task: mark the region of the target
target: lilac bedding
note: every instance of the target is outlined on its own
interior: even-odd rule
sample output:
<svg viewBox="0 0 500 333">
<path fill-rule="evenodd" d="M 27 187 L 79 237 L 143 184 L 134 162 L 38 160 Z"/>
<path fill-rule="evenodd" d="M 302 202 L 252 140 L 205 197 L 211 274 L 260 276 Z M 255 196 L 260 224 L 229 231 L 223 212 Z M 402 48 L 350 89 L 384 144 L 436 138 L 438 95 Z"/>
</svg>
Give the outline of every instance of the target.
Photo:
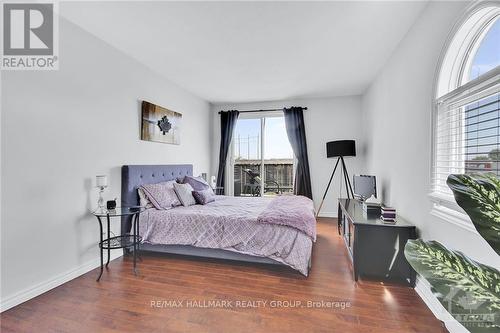
<svg viewBox="0 0 500 333">
<path fill-rule="evenodd" d="M 287 195 L 277 197 L 271 201 L 258 217 L 257 221 L 260 223 L 264 223 L 288 226 L 294 228 L 303 232 L 309 236 L 315 241 L 316 239 L 316 220 L 314 214 L 314 208 L 312 200 L 303 196 Z"/>
<path fill-rule="evenodd" d="M 270 223 L 259 223 L 258 218 L 272 202 L 273 198 L 259 198 L 217 196 L 215 201 L 204 205 L 195 205 L 187 207 L 179 207 L 167 210 L 148 209 L 141 217 L 139 232 L 144 242 L 152 244 L 166 244 L 189 245 L 206 248 L 215 248 L 274 259 L 295 269 L 307 277 L 313 242 L 315 238 L 292 226 Z M 309 209 L 306 205 L 302 209 Z"/>
</svg>

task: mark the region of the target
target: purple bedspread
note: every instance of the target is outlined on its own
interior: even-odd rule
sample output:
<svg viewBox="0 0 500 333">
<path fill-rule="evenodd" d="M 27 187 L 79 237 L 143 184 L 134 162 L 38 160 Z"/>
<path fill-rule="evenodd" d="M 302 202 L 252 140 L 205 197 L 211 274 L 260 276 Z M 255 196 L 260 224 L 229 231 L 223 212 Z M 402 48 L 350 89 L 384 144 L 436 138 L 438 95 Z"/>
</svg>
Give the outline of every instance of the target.
<svg viewBox="0 0 500 333">
<path fill-rule="evenodd" d="M 275 197 L 256 219 L 260 223 L 274 224 L 292 227 L 305 233 L 315 241 L 316 239 L 316 220 L 314 214 L 314 208 L 312 200 L 303 196 L 285 195 Z"/>
<path fill-rule="evenodd" d="M 155 244 L 178 245 L 189 245 L 202 248 L 214 248 L 273 259 L 297 270 L 307 277 L 311 258 L 313 242 L 310 236 L 295 228 L 274 224 L 258 223 L 257 218 L 273 199 L 266 197 L 240 197 L 216 196 L 216 201 L 204 205 L 182 206 L 166 210 L 149 209 L 142 213 L 139 228 L 139 233 L 143 239 L 143 243 Z"/>
</svg>

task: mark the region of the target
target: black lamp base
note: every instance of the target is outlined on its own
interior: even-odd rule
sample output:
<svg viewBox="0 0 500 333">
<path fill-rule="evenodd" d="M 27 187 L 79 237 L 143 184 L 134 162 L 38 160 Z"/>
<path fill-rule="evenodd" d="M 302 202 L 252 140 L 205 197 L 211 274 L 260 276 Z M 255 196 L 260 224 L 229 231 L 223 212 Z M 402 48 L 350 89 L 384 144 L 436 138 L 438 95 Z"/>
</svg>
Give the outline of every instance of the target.
<svg viewBox="0 0 500 333">
<path fill-rule="evenodd" d="M 354 198 L 354 194 L 352 188 L 348 172 L 345 163 L 343 156 L 339 156 L 336 163 L 326 188 L 321 202 L 315 217 L 318 217 L 331 184 L 338 166 L 340 161 L 341 162 L 341 166 L 343 173 L 348 199 Z"/>
</svg>

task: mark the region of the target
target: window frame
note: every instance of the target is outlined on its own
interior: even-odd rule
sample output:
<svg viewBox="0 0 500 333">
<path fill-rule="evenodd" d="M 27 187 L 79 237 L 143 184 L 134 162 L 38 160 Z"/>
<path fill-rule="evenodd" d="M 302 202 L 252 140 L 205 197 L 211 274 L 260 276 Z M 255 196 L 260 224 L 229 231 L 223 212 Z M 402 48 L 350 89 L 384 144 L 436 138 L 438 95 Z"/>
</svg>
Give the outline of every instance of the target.
<svg viewBox="0 0 500 333">
<path fill-rule="evenodd" d="M 437 157 L 436 159 L 438 141 L 437 137 L 438 117 L 443 111 L 458 107 L 500 91 L 500 65 L 475 79 L 467 82 L 471 64 L 480 45 L 490 28 L 500 17 L 500 3 L 489 1 L 484 1 L 472 5 L 468 7 L 449 35 L 440 56 L 435 76 L 432 100 L 432 112 L 431 123 L 432 129 L 430 177 L 431 181 L 429 197 L 432 203 L 431 214 L 446 220 L 468 230 L 475 230 L 468 216 L 458 205 L 455 201 L 453 195 L 448 195 L 438 191 L 434 181 L 437 173 Z"/>
<path fill-rule="evenodd" d="M 261 137 L 260 144 L 260 150 L 261 170 L 264 170 L 265 166 L 264 162 L 265 152 L 265 134 L 266 118 L 276 118 L 280 117 L 284 118 L 284 113 L 279 111 L 261 111 L 263 112 L 241 113 L 237 119 L 256 119 L 260 120 L 260 133 Z M 226 164 L 226 175 L 225 182 L 227 191 L 225 195 L 234 196 L 234 150 L 233 148 L 234 140 L 231 140 L 228 156 L 229 158 L 229 163 Z M 263 176 L 261 177 L 260 196 L 263 197 L 264 195 L 265 181 L 265 177 Z M 296 164 L 294 155 L 294 169 Z M 295 175 L 295 169 L 294 172 Z"/>
</svg>

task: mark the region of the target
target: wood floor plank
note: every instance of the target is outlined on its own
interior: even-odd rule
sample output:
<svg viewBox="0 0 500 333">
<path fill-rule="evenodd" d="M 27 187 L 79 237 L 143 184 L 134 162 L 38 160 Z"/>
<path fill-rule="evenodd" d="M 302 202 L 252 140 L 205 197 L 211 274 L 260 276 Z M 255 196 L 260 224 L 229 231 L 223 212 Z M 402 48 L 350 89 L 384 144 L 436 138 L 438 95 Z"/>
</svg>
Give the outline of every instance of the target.
<svg viewBox="0 0 500 333">
<path fill-rule="evenodd" d="M 132 271 L 132 261 L 130 257 L 116 259 L 104 273 L 100 282 L 96 282 L 97 269 L 33 299 L 0 314 L 1 332 L 223 332 L 353 332 L 392 333 L 411 332 L 442 333 L 447 332 L 442 323 L 435 318 L 413 289 L 405 287 L 366 280 L 353 281 L 352 270 L 343 242 L 336 230 L 336 219 L 318 219 L 318 239 L 313 251 L 313 267 L 308 278 L 286 267 L 261 264 L 251 264 L 212 259 L 204 259 L 173 255 L 143 254 L 137 277 Z M 182 302 L 182 306 L 151 306 L 154 301 L 173 301 Z M 210 301 L 231 304 L 225 307 L 202 307 L 203 302 Z M 320 302 L 342 302 L 351 306 L 329 308 Z M 261 302 L 259 307 L 243 306 L 257 303 Z M 310 302 L 317 302 L 315 307 L 309 307 Z M 193 306 L 197 300 L 200 306 Z"/>
</svg>

